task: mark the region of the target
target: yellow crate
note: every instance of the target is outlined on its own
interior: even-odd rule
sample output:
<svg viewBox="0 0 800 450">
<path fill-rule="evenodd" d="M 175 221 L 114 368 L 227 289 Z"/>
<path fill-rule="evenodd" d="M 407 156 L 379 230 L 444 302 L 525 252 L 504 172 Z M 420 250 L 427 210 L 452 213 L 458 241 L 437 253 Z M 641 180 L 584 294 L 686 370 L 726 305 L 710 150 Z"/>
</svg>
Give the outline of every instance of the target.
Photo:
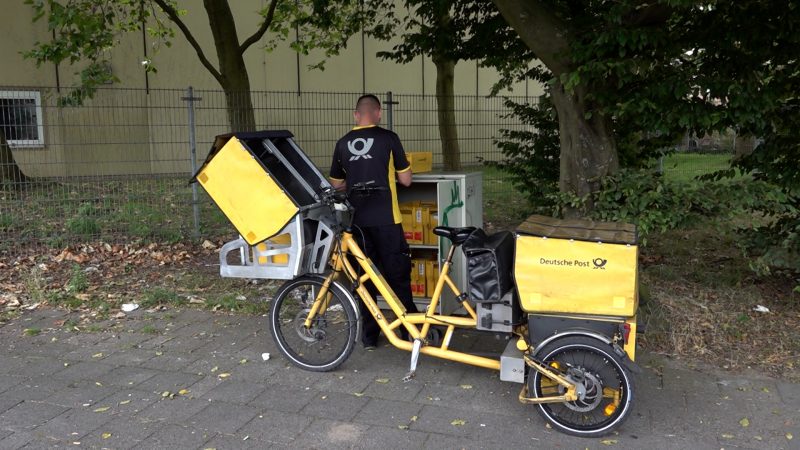
<svg viewBox="0 0 800 450">
<path fill-rule="evenodd" d="M 407 152 L 406 156 L 410 163 L 411 167 L 413 173 L 419 173 L 428 172 L 432 171 L 432 161 L 433 157 L 432 152 Z"/>
<path fill-rule="evenodd" d="M 439 266 L 437 260 L 426 260 L 425 263 L 426 285 L 426 296 L 432 298 L 439 275 Z"/>
<path fill-rule="evenodd" d="M 517 235 L 514 274 L 523 311 L 553 313 L 553 312 L 629 317 L 634 315 L 638 306 L 637 285 L 637 261 L 638 251 L 636 245 L 604 243 L 521 235 Z"/>
<path fill-rule="evenodd" d="M 248 148 L 237 137 L 231 137 L 229 141 L 204 165 L 196 177 L 205 190 L 248 243 L 253 245 L 278 233 L 297 213 L 299 209 L 255 158 Z"/>
</svg>

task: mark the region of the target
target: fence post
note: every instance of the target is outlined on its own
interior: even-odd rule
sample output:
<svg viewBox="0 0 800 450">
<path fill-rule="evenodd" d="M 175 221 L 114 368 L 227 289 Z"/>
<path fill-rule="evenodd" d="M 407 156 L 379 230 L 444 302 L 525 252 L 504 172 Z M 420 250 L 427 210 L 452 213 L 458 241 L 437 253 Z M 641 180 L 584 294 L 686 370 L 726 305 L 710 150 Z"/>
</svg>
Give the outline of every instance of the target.
<svg viewBox="0 0 800 450">
<path fill-rule="evenodd" d="M 389 130 L 393 130 L 393 106 L 400 103 L 393 101 L 393 94 L 391 90 L 386 93 L 386 101 L 383 103 L 386 105 L 387 113 L 387 127 Z"/>
<path fill-rule="evenodd" d="M 187 102 L 188 122 L 189 143 L 190 149 L 191 175 L 195 174 L 197 170 L 196 145 L 194 102 L 202 100 L 202 97 L 195 97 L 193 93 L 193 89 L 190 85 L 186 91 L 186 96 L 181 99 Z M 192 202 L 194 225 L 194 238 L 200 237 L 199 208 L 199 204 L 197 183 L 192 183 Z"/>
</svg>

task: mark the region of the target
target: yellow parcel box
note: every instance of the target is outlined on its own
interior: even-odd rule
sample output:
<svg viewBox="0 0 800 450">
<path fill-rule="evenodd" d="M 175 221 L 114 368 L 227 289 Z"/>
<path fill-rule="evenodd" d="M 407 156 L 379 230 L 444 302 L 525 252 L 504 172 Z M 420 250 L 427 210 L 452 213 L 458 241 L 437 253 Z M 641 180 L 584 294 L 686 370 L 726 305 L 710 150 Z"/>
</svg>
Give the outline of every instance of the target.
<svg viewBox="0 0 800 450">
<path fill-rule="evenodd" d="M 637 287 L 637 271 L 638 251 L 636 243 L 636 231 L 633 225 L 573 220 L 562 220 L 539 216 L 532 216 L 517 228 L 514 273 L 522 309 L 527 312 L 584 314 L 629 317 L 635 315 L 638 304 Z"/>
<path fill-rule="evenodd" d="M 411 166 L 413 173 L 418 173 L 429 172 L 432 170 L 433 156 L 432 152 L 407 152 L 406 156 Z"/>
<path fill-rule="evenodd" d="M 280 232 L 298 212 L 299 208 L 258 161 L 247 146 L 234 135 L 203 166 L 195 177 L 249 245 L 254 245 Z"/>
</svg>

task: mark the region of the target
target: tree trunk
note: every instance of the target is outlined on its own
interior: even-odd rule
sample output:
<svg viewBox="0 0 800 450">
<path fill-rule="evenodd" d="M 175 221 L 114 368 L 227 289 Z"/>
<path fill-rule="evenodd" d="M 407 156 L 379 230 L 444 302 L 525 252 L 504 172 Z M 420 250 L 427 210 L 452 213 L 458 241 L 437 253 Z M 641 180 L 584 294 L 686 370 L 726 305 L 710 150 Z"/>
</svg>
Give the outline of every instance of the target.
<svg viewBox="0 0 800 450">
<path fill-rule="evenodd" d="M 6 140 L 3 129 L 0 127 L 0 184 L 10 187 L 15 190 L 21 190 L 25 182 L 29 179 L 20 169 L 15 160 L 11 149 Z"/>
<path fill-rule="evenodd" d="M 212 33 L 219 63 L 219 81 L 225 93 L 226 109 L 231 131 L 255 131 L 255 121 L 249 79 L 232 12 L 227 0 L 203 0 Z"/>
<path fill-rule="evenodd" d="M 558 81 L 560 76 L 574 70 L 569 57 L 569 44 L 575 33 L 568 24 L 558 17 L 547 2 L 532 0 L 492 0 L 503 16 L 524 42 L 553 74 L 554 83 L 551 88 L 551 96 L 558 115 L 560 140 L 560 191 L 572 193 L 582 197 L 599 190 L 601 177 L 615 173 L 619 168 L 618 156 L 610 119 L 595 112 L 588 120 L 585 113 L 592 110 L 585 100 L 588 86 L 578 84 L 572 92 L 566 92 Z M 568 216 L 576 216 L 594 208 L 590 201 L 586 206 L 586 211 L 567 211 Z"/>
<path fill-rule="evenodd" d="M 554 83 L 550 91 L 559 119 L 560 151 L 560 170 L 559 187 L 561 192 L 569 192 L 581 197 L 599 191 L 601 178 L 617 172 L 619 167 L 616 145 L 613 136 L 610 120 L 599 114 L 586 118 L 587 106 L 584 99 L 585 89 L 577 86 L 572 93 L 566 92 L 560 83 Z M 586 211 L 567 211 L 568 215 L 577 216 Z M 589 197 L 589 201 L 585 206 L 588 212 L 594 206 Z"/>
<path fill-rule="evenodd" d="M 455 61 L 443 58 L 435 58 L 434 63 L 437 69 L 436 90 L 438 125 L 443 154 L 444 169 L 448 171 L 457 171 L 461 169 L 460 153 L 455 116 L 454 75 Z"/>
</svg>

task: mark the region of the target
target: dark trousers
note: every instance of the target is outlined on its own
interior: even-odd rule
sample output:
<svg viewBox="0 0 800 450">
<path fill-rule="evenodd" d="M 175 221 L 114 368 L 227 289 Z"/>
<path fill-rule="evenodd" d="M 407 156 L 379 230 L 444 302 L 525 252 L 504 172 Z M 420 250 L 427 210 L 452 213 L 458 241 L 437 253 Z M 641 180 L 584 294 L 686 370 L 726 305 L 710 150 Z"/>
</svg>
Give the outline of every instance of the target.
<svg viewBox="0 0 800 450">
<path fill-rule="evenodd" d="M 382 275 L 409 313 L 418 312 L 413 300 L 411 289 L 411 264 L 410 251 L 400 224 L 394 224 L 383 226 L 359 227 L 353 230 L 353 235 L 366 255 L 377 267 Z M 363 335 L 362 340 L 365 345 L 375 345 L 380 331 L 379 326 L 363 302 L 360 302 L 363 324 Z M 374 299 L 378 294 L 377 289 L 372 282 L 368 280 L 367 287 Z"/>
</svg>

